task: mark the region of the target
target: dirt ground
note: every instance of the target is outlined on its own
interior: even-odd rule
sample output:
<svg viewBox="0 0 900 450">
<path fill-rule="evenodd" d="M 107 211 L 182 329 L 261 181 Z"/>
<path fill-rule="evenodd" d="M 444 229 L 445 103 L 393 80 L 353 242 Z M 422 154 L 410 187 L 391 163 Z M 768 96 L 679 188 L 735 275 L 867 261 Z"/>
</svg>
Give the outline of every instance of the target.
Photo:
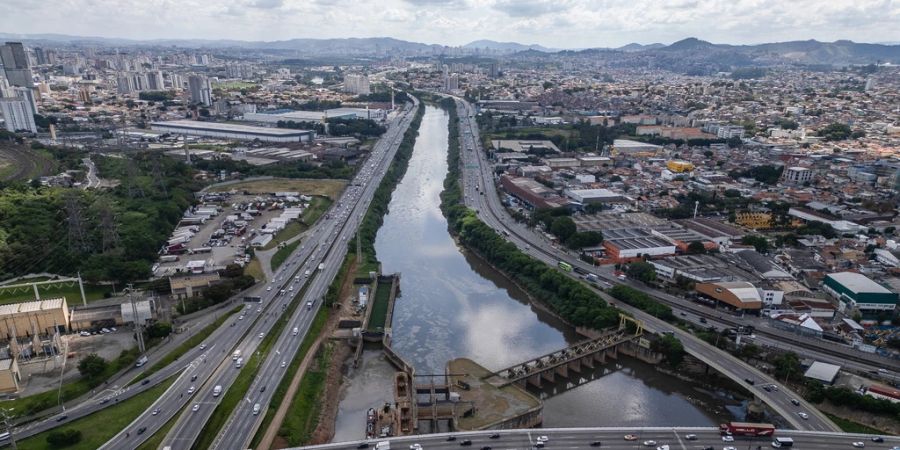
<svg viewBox="0 0 900 450">
<path fill-rule="evenodd" d="M 816 405 L 821 411 L 877 429 L 892 435 L 896 435 L 900 434 L 900 421 L 891 418 L 853 410 L 849 408 L 837 406 L 825 400 L 823 403 Z"/>
<path fill-rule="evenodd" d="M 283 191 L 295 191 L 305 195 L 320 195 L 329 197 L 333 200 L 337 199 L 347 184 L 347 180 L 329 179 L 296 179 L 274 178 L 276 179 L 256 180 L 215 187 L 209 190 L 218 192 L 236 190 L 240 191 L 245 190 L 255 194 L 262 193 L 269 193 Z"/>
</svg>

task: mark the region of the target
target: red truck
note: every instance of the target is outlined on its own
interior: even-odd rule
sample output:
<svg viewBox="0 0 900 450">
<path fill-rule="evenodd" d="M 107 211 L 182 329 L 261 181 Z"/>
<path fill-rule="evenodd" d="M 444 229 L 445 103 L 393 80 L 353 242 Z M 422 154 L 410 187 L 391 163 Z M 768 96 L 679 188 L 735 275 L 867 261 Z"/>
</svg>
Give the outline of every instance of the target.
<svg viewBox="0 0 900 450">
<path fill-rule="evenodd" d="M 720 425 L 720 433 L 723 435 L 748 436 L 753 437 L 761 437 L 772 436 L 775 431 L 775 426 L 771 424 L 759 423 L 729 422 Z"/>
</svg>

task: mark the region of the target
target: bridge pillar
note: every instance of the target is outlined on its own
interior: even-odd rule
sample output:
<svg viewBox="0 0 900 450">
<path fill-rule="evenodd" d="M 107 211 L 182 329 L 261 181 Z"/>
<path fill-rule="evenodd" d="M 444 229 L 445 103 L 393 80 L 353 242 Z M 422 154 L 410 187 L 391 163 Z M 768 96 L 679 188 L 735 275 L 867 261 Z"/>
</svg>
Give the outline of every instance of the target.
<svg viewBox="0 0 900 450">
<path fill-rule="evenodd" d="M 597 352 L 593 355 L 595 361 L 597 361 L 602 365 L 606 363 L 606 352 L 607 351 L 604 350 Z"/>
<path fill-rule="evenodd" d="M 548 382 L 553 383 L 555 382 L 555 372 L 552 370 L 545 370 L 540 372 L 540 376 L 548 381 Z"/>
<path fill-rule="evenodd" d="M 536 373 L 527 377 L 527 383 L 528 383 L 538 388 L 542 387 L 542 377 L 540 373 Z"/>
<path fill-rule="evenodd" d="M 568 378 L 569 377 L 568 372 L 568 364 L 563 364 L 554 368 L 554 374 L 564 378 Z"/>
<path fill-rule="evenodd" d="M 582 357 L 579 361 L 582 364 L 590 369 L 594 369 L 594 358 L 595 358 L 594 354 L 593 354 Z"/>
<path fill-rule="evenodd" d="M 574 359 L 568 363 L 568 369 L 576 372 L 580 373 L 582 372 L 581 363 L 581 359 Z"/>
</svg>

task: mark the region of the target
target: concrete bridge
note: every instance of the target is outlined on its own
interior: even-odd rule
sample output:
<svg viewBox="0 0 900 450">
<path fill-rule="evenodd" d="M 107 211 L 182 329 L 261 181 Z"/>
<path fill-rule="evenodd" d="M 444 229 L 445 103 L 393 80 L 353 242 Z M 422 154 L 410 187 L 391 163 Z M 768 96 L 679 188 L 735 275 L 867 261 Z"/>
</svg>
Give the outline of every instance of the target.
<svg viewBox="0 0 900 450">
<path fill-rule="evenodd" d="M 619 345 L 635 341 L 643 335 L 643 323 L 621 314 L 619 327 L 614 330 L 605 331 L 599 336 L 564 349 L 558 350 L 500 370 L 483 377 L 485 381 L 497 387 L 502 387 L 512 384 L 516 384 L 523 388 L 530 384 L 540 389 L 544 381 L 551 383 L 557 383 L 557 377 L 564 378 L 570 378 L 570 371 L 580 374 L 587 369 L 592 371 L 597 363 L 604 364 L 608 358 L 617 358 Z"/>
</svg>

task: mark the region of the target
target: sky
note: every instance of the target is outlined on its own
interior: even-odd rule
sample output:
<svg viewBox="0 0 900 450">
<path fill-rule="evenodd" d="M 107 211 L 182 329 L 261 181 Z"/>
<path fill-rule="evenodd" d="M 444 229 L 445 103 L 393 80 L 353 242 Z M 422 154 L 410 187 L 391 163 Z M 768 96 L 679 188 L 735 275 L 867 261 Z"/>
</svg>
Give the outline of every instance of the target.
<svg viewBox="0 0 900 450">
<path fill-rule="evenodd" d="M 813 39 L 824 41 L 847 39 L 859 42 L 900 42 L 900 0 L 375 0 L 1 0 L 0 5 L 0 31 L 10 33 L 48 33 L 140 39 L 192 38 L 266 41 L 302 38 L 388 37 L 424 43 L 456 46 L 480 39 L 538 44 L 553 48 L 615 47 L 634 42 L 667 44 L 690 36 L 717 43 L 744 44 Z"/>
</svg>

